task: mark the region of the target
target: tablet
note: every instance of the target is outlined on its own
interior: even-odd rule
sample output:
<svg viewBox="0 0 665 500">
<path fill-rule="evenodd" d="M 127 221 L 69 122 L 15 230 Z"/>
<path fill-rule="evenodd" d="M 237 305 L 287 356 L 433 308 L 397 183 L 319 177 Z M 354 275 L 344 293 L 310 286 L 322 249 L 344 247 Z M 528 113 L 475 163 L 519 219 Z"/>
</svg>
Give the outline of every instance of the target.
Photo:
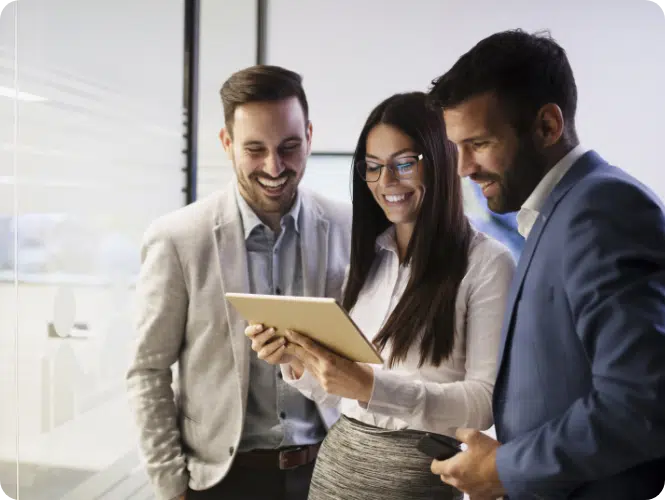
<svg viewBox="0 0 665 500">
<path fill-rule="evenodd" d="M 305 335 L 339 355 L 353 361 L 374 364 L 383 364 L 384 360 L 376 349 L 365 337 L 342 307 L 333 298 L 251 294 L 239 293 L 226 293 L 225 297 L 244 319 L 250 323 L 256 323 L 275 328 L 278 335 L 283 335 L 283 331 L 289 329 Z"/>
</svg>

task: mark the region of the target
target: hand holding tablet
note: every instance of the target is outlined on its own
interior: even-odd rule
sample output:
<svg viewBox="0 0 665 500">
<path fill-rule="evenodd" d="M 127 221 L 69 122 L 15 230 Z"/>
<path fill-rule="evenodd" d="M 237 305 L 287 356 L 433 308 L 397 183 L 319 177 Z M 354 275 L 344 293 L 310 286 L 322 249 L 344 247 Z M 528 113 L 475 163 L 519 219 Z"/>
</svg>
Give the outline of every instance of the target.
<svg viewBox="0 0 665 500">
<path fill-rule="evenodd" d="M 341 306 L 333 298 L 317 297 L 278 296 L 238 293 L 225 293 L 227 300 L 250 325 L 259 324 L 275 330 L 272 335 L 284 336 L 286 330 L 292 330 L 313 340 L 340 356 L 352 361 L 373 364 L 383 364 L 383 359 L 376 349 L 365 337 Z M 269 353 L 266 349 L 265 354 L 273 360 L 277 345 Z"/>
</svg>

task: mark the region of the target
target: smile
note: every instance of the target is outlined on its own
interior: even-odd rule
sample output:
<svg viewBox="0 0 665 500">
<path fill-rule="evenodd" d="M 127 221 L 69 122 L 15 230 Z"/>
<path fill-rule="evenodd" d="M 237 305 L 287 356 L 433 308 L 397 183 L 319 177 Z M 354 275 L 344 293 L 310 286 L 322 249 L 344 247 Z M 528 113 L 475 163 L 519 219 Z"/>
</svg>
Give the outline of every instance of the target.
<svg viewBox="0 0 665 500">
<path fill-rule="evenodd" d="M 388 205 L 398 205 L 403 203 L 409 200 L 413 194 L 413 191 L 408 193 L 392 194 L 387 194 L 383 195 L 384 199 Z"/>
<path fill-rule="evenodd" d="M 281 179 L 273 180 L 272 179 L 262 178 L 257 179 L 257 182 L 264 187 L 274 189 L 282 187 L 286 183 L 288 179 L 286 176 Z"/>
<path fill-rule="evenodd" d="M 498 186 L 496 181 L 488 181 L 484 182 L 479 182 L 477 183 L 478 185 L 481 189 L 484 195 L 487 197 L 495 195 L 497 190 L 497 186 Z"/>
</svg>

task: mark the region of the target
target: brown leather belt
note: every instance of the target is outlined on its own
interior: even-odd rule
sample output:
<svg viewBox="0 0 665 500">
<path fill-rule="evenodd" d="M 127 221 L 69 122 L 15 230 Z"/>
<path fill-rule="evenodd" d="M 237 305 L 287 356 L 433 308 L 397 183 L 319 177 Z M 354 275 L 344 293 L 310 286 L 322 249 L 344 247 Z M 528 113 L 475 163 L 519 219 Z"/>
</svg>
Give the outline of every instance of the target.
<svg viewBox="0 0 665 500">
<path fill-rule="evenodd" d="M 256 450 L 238 453 L 235 458 L 234 463 L 243 467 L 265 469 L 274 469 L 278 468 L 284 470 L 292 469 L 310 463 L 316 459 L 320 447 L 320 443 L 316 444 L 279 450 Z"/>
</svg>

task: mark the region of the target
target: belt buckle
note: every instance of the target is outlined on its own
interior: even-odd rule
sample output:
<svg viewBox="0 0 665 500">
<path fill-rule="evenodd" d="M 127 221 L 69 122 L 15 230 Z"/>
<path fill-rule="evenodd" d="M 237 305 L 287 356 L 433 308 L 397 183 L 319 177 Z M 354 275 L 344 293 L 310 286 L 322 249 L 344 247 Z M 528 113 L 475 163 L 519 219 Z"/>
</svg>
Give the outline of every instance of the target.
<svg viewBox="0 0 665 500">
<path fill-rule="evenodd" d="M 281 451 L 279 453 L 279 466 L 280 470 L 291 470 L 296 468 L 300 465 L 295 465 L 289 466 L 288 454 L 300 451 L 306 448 L 304 446 L 300 446 L 295 448 L 287 450 Z"/>
</svg>

